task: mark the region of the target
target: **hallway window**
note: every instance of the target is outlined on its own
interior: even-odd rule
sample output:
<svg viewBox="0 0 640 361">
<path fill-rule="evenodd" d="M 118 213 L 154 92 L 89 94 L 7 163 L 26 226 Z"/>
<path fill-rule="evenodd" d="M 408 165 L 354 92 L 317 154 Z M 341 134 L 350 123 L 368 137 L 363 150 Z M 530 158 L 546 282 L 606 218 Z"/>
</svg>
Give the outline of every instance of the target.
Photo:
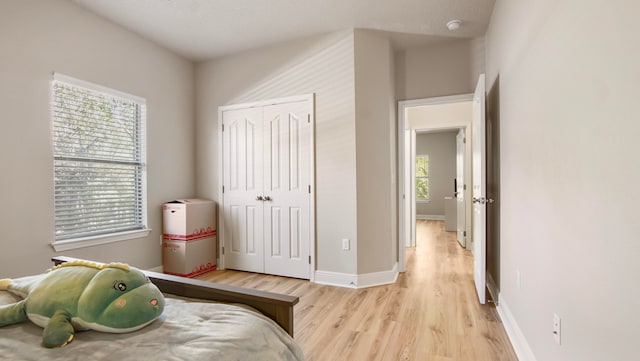
<svg viewBox="0 0 640 361">
<path fill-rule="evenodd" d="M 415 181 L 416 189 L 416 201 L 429 201 L 429 155 L 416 155 L 416 177 Z"/>
</svg>

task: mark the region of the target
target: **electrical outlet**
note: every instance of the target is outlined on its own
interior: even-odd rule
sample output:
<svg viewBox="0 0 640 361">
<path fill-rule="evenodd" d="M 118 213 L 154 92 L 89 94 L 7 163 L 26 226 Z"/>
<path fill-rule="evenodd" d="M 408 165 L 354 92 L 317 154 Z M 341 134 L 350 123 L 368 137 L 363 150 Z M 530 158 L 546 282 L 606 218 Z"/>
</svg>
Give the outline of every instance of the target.
<svg viewBox="0 0 640 361">
<path fill-rule="evenodd" d="M 558 315 L 554 313 L 553 316 L 553 334 L 555 342 L 560 345 L 561 343 L 561 320 L 559 316 Z"/>
<path fill-rule="evenodd" d="M 350 244 L 349 239 L 342 239 L 342 250 L 344 250 L 346 251 L 350 249 Z"/>
</svg>

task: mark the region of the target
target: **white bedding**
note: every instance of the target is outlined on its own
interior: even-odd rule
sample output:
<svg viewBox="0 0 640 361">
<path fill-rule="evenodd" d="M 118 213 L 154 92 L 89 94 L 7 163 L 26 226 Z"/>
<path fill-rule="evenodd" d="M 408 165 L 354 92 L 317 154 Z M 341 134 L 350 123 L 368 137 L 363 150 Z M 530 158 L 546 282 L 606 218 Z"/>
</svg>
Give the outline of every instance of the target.
<svg viewBox="0 0 640 361">
<path fill-rule="evenodd" d="M 54 349 L 49 349 L 42 346 L 42 329 L 28 321 L 20 324 L 0 327 L 0 360 L 9 360 L 13 361 L 26 360 L 40 361 L 103 360 L 116 361 L 135 360 L 172 361 L 227 360 L 258 360 L 262 361 L 303 360 L 303 353 L 290 336 L 271 320 L 246 306 L 207 302 L 192 300 L 166 295 L 166 303 L 163 315 L 150 325 L 136 332 L 125 334 L 112 334 L 93 331 L 77 332 L 73 341 L 65 347 Z M 0 304 L 12 303 L 19 298 L 0 290 Z"/>
</svg>

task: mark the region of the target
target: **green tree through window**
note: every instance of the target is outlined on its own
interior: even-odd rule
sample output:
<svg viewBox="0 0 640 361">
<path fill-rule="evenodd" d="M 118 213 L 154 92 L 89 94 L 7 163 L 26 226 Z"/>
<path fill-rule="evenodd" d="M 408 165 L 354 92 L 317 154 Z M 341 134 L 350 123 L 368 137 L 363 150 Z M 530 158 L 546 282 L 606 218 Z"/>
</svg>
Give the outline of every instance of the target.
<svg viewBox="0 0 640 361">
<path fill-rule="evenodd" d="M 429 155 L 420 155 L 416 157 L 416 178 L 415 182 L 416 186 L 416 200 L 429 200 Z"/>
</svg>

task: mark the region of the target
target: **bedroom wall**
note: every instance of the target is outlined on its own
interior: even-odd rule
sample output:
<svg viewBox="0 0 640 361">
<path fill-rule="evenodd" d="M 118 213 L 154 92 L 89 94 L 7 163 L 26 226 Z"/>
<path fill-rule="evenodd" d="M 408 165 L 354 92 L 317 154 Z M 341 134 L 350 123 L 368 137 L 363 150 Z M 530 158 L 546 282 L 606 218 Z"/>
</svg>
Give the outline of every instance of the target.
<svg viewBox="0 0 640 361">
<path fill-rule="evenodd" d="M 51 266 L 49 259 L 55 255 L 67 255 L 103 261 L 121 261 L 145 268 L 159 266 L 161 262 L 161 203 L 177 197 L 189 197 L 195 195 L 194 162 L 194 67 L 191 63 L 136 35 L 85 11 L 68 1 L 21 1 L 0 1 L 0 106 L 2 110 L 0 140 L 0 186 L 4 206 L 0 214 L 0 229 L 2 233 L 2 250 L 0 254 L 0 277 L 15 277 L 42 272 Z M 151 230 L 150 237 L 64 252 L 55 253 L 50 245 L 54 238 L 53 193 L 53 160 L 50 129 L 50 83 L 54 71 L 147 98 L 148 219 Z"/>
<path fill-rule="evenodd" d="M 501 288 L 499 309 L 514 338 L 521 360 L 557 361 L 566 360 L 636 360 L 638 327 L 640 316 L 640 265 L 638 261 L 640 224 L 637 220 L 640 176 L 637 157 L 640 153 L 637 91 L 640 80 L 640 43 L 637 38 L 637 19 L 640 3 L 621 0 L 516 1 L 497 0 L 487 35 L 487 90 L 499 79 L 500 144 L 501 154 Z M 557 346 L 552 336 L 552 313 L 562 317 L 562 344 Z M 516 284 L 516 272 L 521 275 L 521 287 Z"/>
<path fill-rule="evenodd" d="M 456 176 L 456 140 L 457 130 L 447 132 L 421 133 L 416 135 L 416 156 L 423 155 L 429 155 L 429 186 L 430 198 L 429 202 L 416 202 L 416 216 L 444 216 L 444 196 L 452 197 L 454 192 L 454 180 Z"/>
<path fill-rule="evenodd" d="M 453 39 L 450 41 L 428 46 L 399 51 L 395 52 L 396 86 L 396 94 L 397 100 L 408 100 L 470 93 L 474 90 L 479 74 L 484 70 L 484 39 Z"/>
<path fill-rule="evenodd" d="M 275 45 L 201 63 L 196 66 L 197 90 L 197 195 L 218 200 L 218 139 L 218 106 L 249 102 L 309 93 L 316 93 L 316 257 L 318 270 L 349 274 L 357 274 L 357 248 L 355 244 L 350 251 L 341 251 L 341 239 L 357 240 L 356 160 L 354 60 L 354 30 L 348 30 Z"/>
<path fill-rule="evenodd" d="M 355 32 L 355 90 L 357 193 L 357 232 L 358 274 L 367 274 L 392 270 L 397 260 L 397 231 L 395 227 L 395 197 L 388 197 L 396 194 L 395 169 L 395 117 L 393 66 L 393 52 L 388 37 L 383 33 L 358 29 Z"/>
</svg>

